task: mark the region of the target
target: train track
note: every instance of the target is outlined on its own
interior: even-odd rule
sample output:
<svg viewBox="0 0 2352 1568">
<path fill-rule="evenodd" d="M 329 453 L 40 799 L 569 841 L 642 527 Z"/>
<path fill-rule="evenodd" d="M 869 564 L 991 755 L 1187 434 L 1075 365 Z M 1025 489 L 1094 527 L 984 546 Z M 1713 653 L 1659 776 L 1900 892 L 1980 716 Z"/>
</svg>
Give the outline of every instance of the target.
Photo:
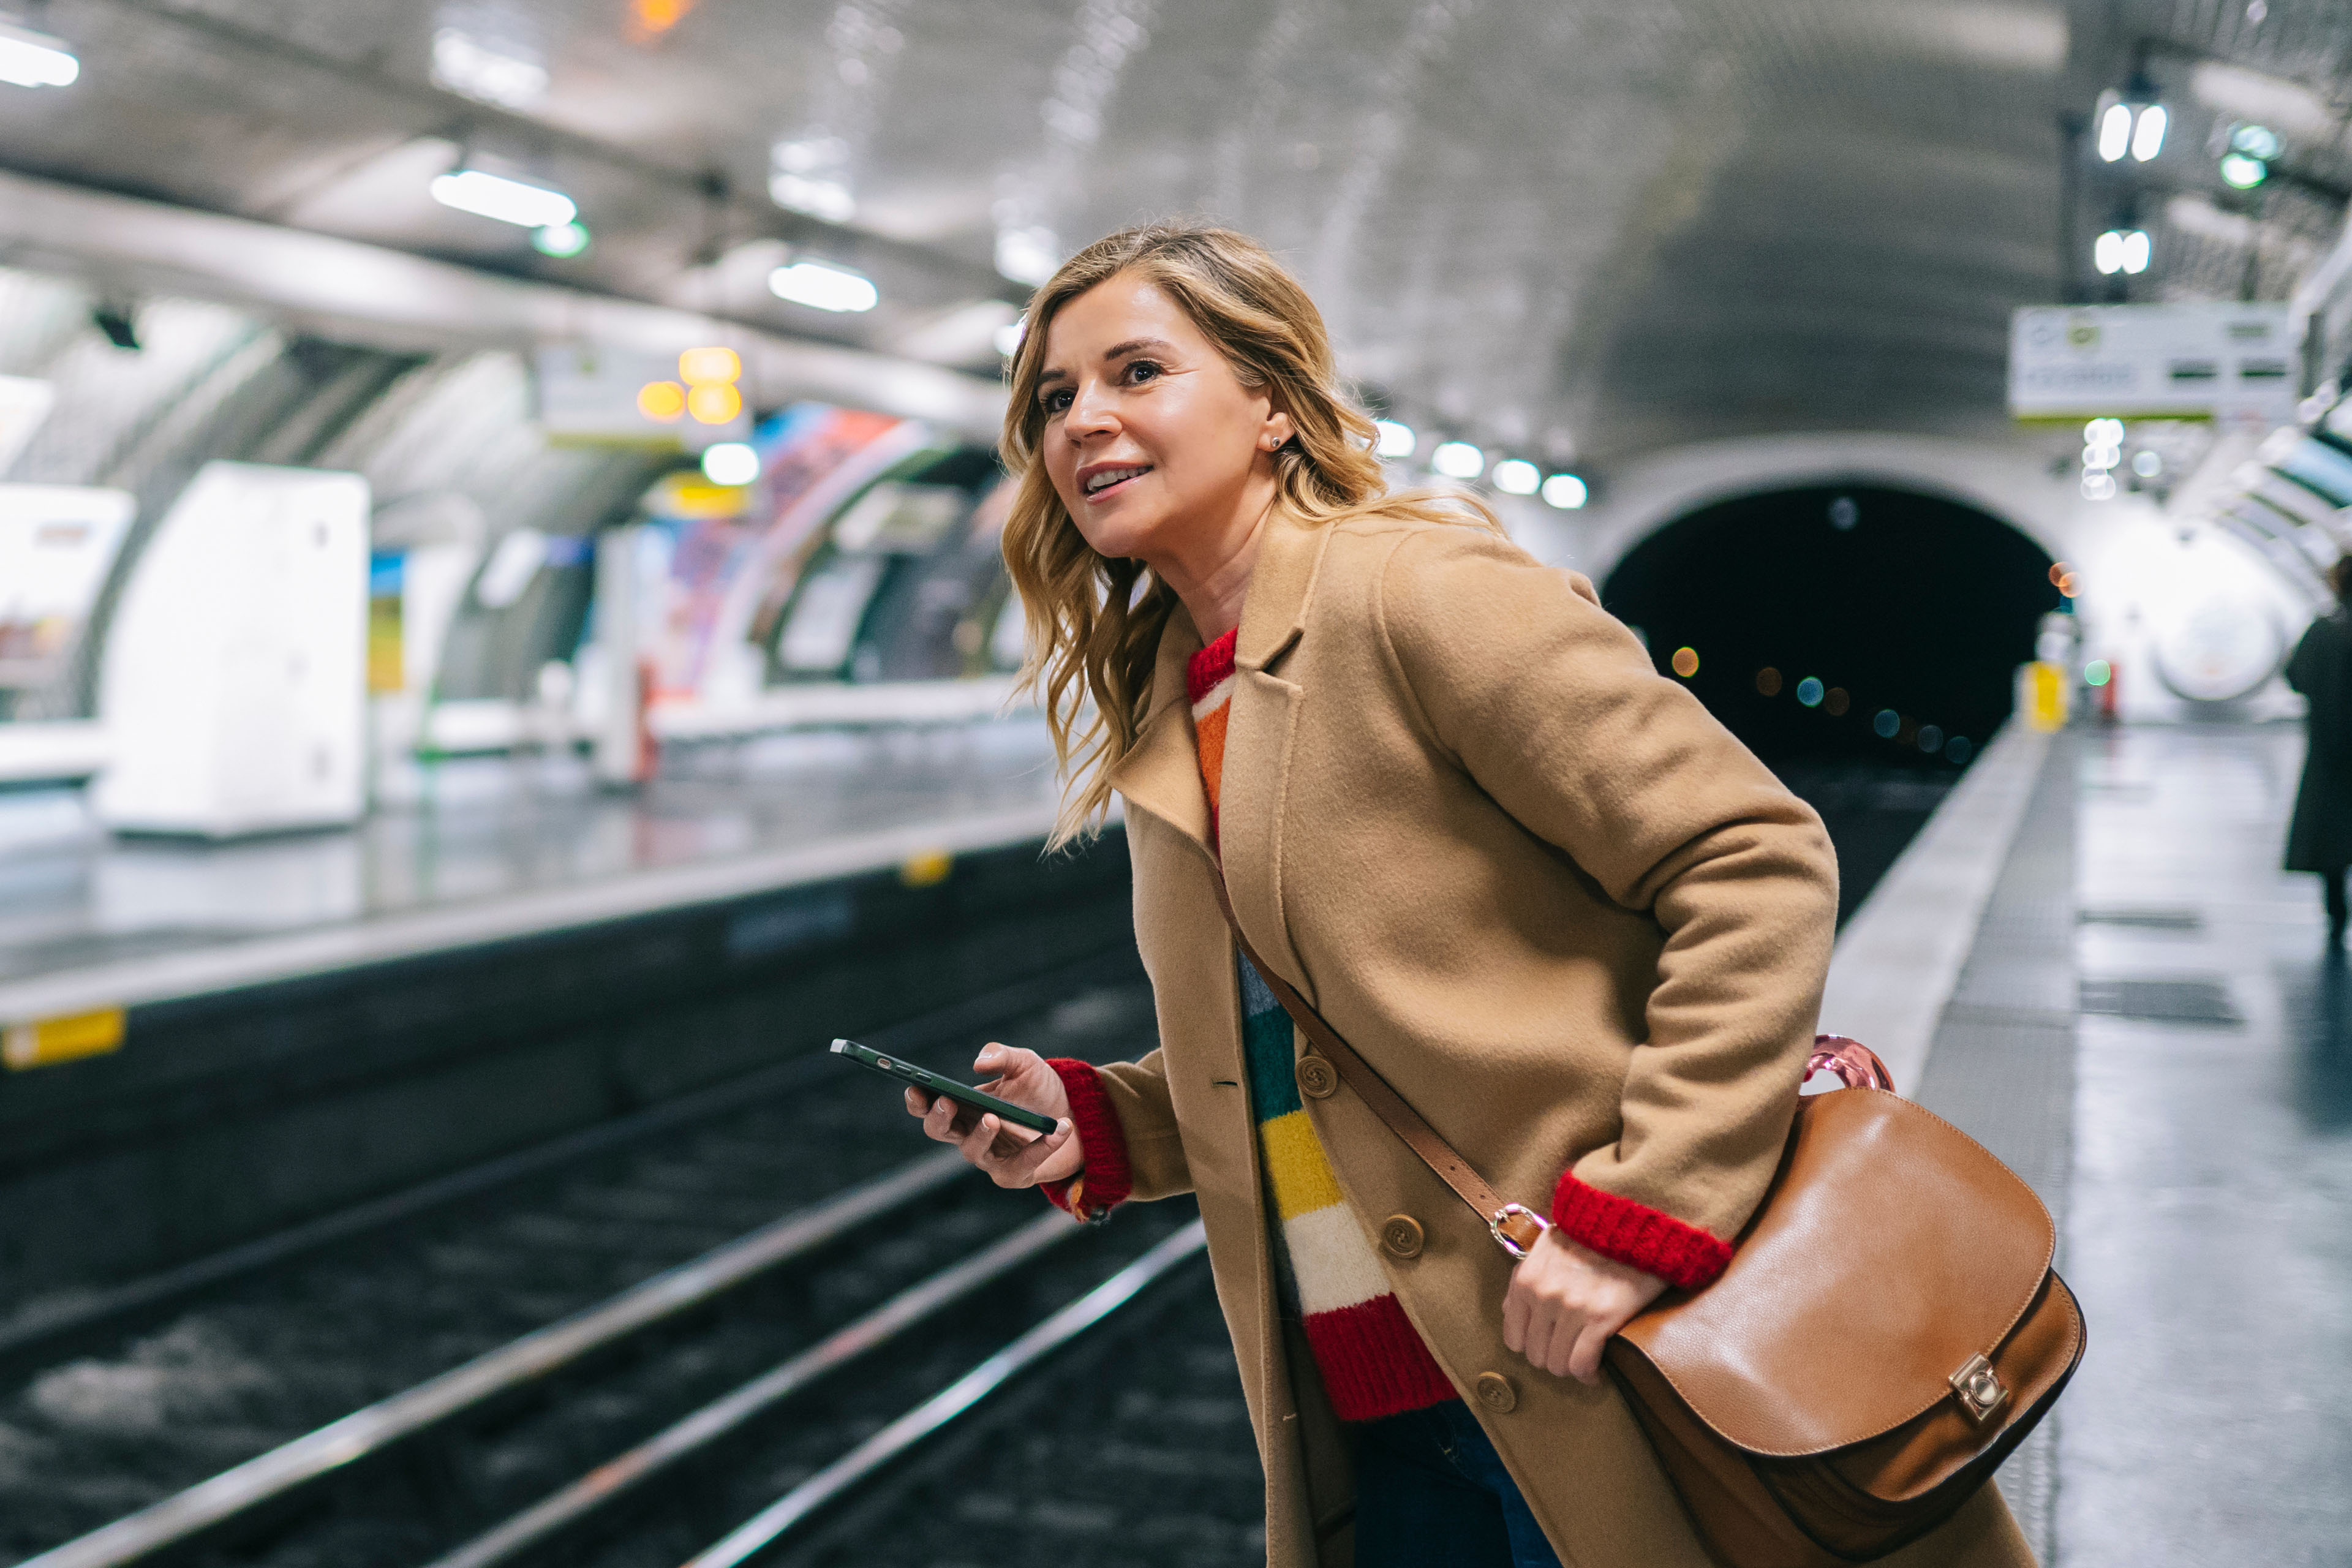
<svg viewBox="0 0 2352 1568">
<path fill-rule="evenodd" d="M 710 1478 L 743 1462 L 738 1450 L 817 1447 L 835 1456 L 700 1556 L 733 1563 L 772 1552 L 835 1501 L 888 1477 L 893 1466 L 1029 1370 L 1051 1360 L 1155 1283 L 1203 1253 L 1199 1224 L 1181 1225 L 1022 1334 L 860 1441 L 854 1432 L 868 1423 L 851 1411 L 800 1408 L 799 1399 L 928 1330 L 931 1340 L 860 1389 L 921 1387 L 1012 1317 L 1105 1270 L 1104 1255 L 1136 1251 L 1051 1213 L 1036 1215 L 490 1525 L 468 1534 L 465 1526 L 504 1489 L 492 1485 L 419 1511 L 412 1477 L 372 1486 L 402 1453 L 530 1393 L 549 1394 L 565 1374 L 710 1303 L 847 1230 L 865 1226 L 939 1192 L 941 1156 L 933 1154 L 475 1361 L 344 1418 L 29 1561 L 24 1568 L 118 1568 L 199 1559 L 268 1563 L 415 1562 L 432 1535 L 457 1538 L 433 1568 L 496 1568 L 566 1559 L 587 1540 L 635 1527 L 637 1539 L 710 1528 Z M 582 1412 L 610 1388 L 572 1383 L 540 1415 L 576 1445 L 611 1425 L 612 1411 Z M 474 1447 L 455 1468 L 478 1479 L 497 1475 L 518 1436 L 510 1432 Z M 751 1453 L 751 1474 L 775 1455 Z M 788 1432 L 774 1431 L 787 1411 L 798 1417 Z M 318 1498 L 339 1484 L 345 1498 Z"/>
<path fill-rule="evenodd" d="M 922 1285 L 944 1258 L 1004 1245 L 1008 1232 L 1043 1238 L 1034 1194 L 1002 1194 L 932 1154 L 908 1164 L 910 1130 L 890 1095 L 856 1075 L 786 1068 L 755 1089 L 589 1147 L 562 1151 L 447 1196 L 205 1279 L 162 1328 L 100 1357 L 48 1367 L 0 1404 L 0 1562 L 259 1561 L 421 1563 L 543 1481 L 565 1479 L 776 1361 Z M 1024 1017 L 993 1017 L 1003 1034 L 1073 1055 L 1125 1055 L 1149 1041 L 1149 998 L 1132 973 Z M 980 1021 L 969 1006 L 929 1034 L 944 1065 L 968 1051 Z M 967 1292 L 984 1294 L 1027 1255 L 997 1253 L 998 1268 L 965 1271 Z M 920 1057 L 923 1027 L 901 1027 L 892 1048 Z M 1033 989 L 1005 1002 L 1034 1004 L 1053 991 Z M 86 1322 L 63 1336 L 73 1343 L 97 1331 Z"/>
</svg>

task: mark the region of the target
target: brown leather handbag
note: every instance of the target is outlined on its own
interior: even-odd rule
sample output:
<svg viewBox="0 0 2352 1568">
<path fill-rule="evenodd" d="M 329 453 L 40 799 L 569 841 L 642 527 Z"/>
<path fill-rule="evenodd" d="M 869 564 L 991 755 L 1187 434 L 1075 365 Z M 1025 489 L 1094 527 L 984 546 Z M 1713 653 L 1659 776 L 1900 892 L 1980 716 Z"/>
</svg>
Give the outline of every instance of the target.
<svg viewBox="0 0 2352 1568">
<path fill-rule="evenodd" d="M 2085 1334 L 2077 1302 L 2051 1267 L 2056 1237 L 2048 1211 L 2022 1180 L 1965 1133 L 1894 1092 L 1882 1063 L 1859 1043 L 1821 1036 L 1808 1071 L 1832 1070 L 1850 1087 L 1801 1098 L 1782 1163 L 1724 1273 L 1697 1291 L 1669 1290 L 1609 1342 L 1607 1363 L 1713 1557 L 1726 1568 L 1823 1568 L 1881 1558 L 1949 1519 L 2046 1414 L 2081 1360 Z M 1328 1067 L 1479 1215 L 1507 1254 L 1522 1258 L 1549 1225 L 1539 1214 L 1501 1198 L 1249 945 L 1218 887 L 1238 944 Z M 1317 1069 L 1311 1057 L 1299 1064 L 1302 1083 Z"/>
</svg>

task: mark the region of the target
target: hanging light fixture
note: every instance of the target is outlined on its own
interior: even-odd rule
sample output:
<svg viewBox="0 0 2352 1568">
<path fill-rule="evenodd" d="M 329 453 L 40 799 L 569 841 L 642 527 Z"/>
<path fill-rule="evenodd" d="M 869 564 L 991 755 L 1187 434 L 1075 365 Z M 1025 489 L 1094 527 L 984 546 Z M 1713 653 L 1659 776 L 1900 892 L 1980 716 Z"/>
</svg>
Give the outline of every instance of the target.
<svg viewBox="0 0 2352 1568">
<path fill-rule="evenodd" d="M 537 231 L 572 225 L 578 209 L 572 198 L 558 190 L 462 165 L 458 170 L 435 177 L 429 187 L 430 195 L 443 205 Z"/>
<path fill-rule="evenodd" d="M 2100 275 L 2110 276 L 2119 273 L 2135 275 L 2147 271 L 2152 258 L 2151 238 L 2144 229 L 2109 229 L 2098 236 L 2094 246 L 2094 264 Z"/>
<path fill-rule="evenodd" d="M 62 38 L 0 16 L 0 81 L 26 88 L 61 87 L 71 85 L 79 76 L 79 60 Z"/>
<path fill-rule="evenodd" d="M 769 279 L 769 289 L 782 300 L 833 312 L 861 312 L 874 309 L 878 302 L 878 290 L 871 279 L 847 268 L 805 258 L 772 270 Z"/>
<path fill-rule="evenodd" d="M 2142 68 L 2120 89 L 2106 95 L 2096 117 L 2096 152 L 2103 162 L 2118 163 L 2127 156 L 2137 163 L 2149 163 L 2160 154 L 2168 129 L 2169 112 L 2159 100 L 2156 87 Z"/>
</svg>

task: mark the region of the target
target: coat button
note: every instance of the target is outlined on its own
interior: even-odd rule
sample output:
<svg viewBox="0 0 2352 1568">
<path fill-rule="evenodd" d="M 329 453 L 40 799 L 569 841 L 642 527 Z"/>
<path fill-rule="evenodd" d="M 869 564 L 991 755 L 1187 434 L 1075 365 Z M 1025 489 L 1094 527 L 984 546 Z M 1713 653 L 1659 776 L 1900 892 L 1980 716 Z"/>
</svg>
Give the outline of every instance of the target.
<svg viewBox="0 0 2352 1568">
<path fill-rule="evenodd" d="M 1338 1089 L 1339 1082 L 1336 1071 L 1328 1061 L 1322 1058 L 1310 1054 L 1300 1058 L 1296 1070 L 1297 1081 L 1302 1093 L 1311 1099 L 1321 1100 L 1330 1097 Z"/>
<path fill-rule="evenodd" d="M 1399 1214 L 1389 1216 L 1382 1224 L 1380 1238 L 1381 1247 L 1394 1258 L 1410 1259 L 1420 1256 L 1424 1245 L 1424 1232 L 1419 1222 L 1408 1215 Z"/>
<path fill-rule="evenodd" d="M 1516 1408 L 1517 1392 L 1514 1383 L 1505 1374 L 1488 1371 L 1478 1377 L 1474 1385 L 1476 1397 L 1481 1405 L 1495 1414 L 1508 1414 Z"/>
</svg>

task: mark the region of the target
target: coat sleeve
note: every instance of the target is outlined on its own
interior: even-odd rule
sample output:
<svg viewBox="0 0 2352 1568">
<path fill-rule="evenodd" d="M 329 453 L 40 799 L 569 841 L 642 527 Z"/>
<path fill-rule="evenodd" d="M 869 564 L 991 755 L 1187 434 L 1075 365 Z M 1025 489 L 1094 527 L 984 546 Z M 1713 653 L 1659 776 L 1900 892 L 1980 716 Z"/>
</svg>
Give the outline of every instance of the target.
<svg viewBox="0 0 2352 1568">
<path fill-rule="evenodd" d="M 1380 579 L 1377 617 L 1405 693 L 1430 741 L 1529 832 L 1562 850 L 1617 903 L 1654 917 L 1664 937 L 1645 1028 L 1622 1090 L 1620 1133 L 1612 1143 L 1576 1154 L 1556 1194 L 1554 1221 L 1585 1246 L 1688 1287 L 1714 1278 L 1765 1191 L 1784 1147 L 1825 981 L 1836 910 L 1836 857 L 1816 814 L 1790 793 L 1681 685 L 1656 673 L 1638 639 L 1602 609 L 1586 579 L 1537 563 L 1500 537 L 1465 526 L 1413 530 L 1392 551 Z"/>
<path fill-rule="evenodd" d="M 1086 1161 L 1079 1176 L 1044 1185 L 1047 1197 L 1079 1219 L 1097 1220 L 1125 1201 L 1152 1201 L 1192 1190 L 1168 1086 L 1162 1052 L 1155 1050 L 1139 1061 L 1096 1067 L 1076 1059 L 1052 1058 L 1049 1063 L 1062 1079 L 1071 1103 L 1072 1119 Z"/>
</svg>

